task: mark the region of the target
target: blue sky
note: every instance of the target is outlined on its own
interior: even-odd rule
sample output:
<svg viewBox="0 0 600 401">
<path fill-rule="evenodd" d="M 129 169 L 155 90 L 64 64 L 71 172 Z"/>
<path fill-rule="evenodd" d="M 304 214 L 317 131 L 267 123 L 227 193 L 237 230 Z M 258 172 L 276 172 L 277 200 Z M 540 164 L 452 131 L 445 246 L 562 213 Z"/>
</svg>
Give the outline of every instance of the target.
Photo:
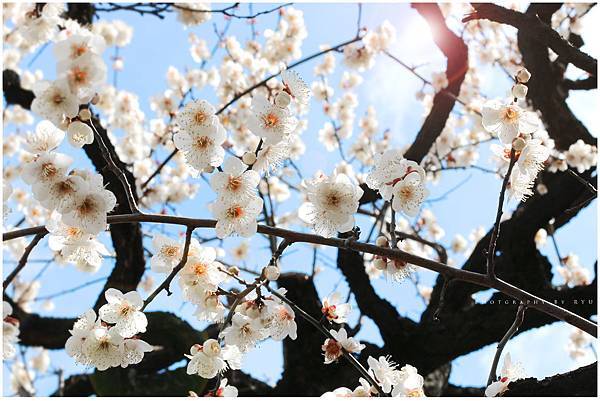
<svg viewBox="0 0 600 401">
<path fill-rule="evenodd" d="M 194 32 L 212 47 L 216 40 L 212 26 L 213 21 L 221 28 L 226 22 L 221 15 L 215 15 L 210 23 L 186 30 L 170 14 L 163 20 L 127 12 L 101 13 L 102 19 L 122 19 L 135 29 L 132 43 L 119 51 L 125 62 L 125 68 L 118 76 L 118 88 L 137 94 L 147 120 L 154 118 L 148 99 L 166 89 L 165 74 L 171 64 L 183 72 L 186 67 L 198 67 L 189 54 L 188 32 Z M 374 68 L 362 74 L 365 80 L 356 92 L 360 103 L 356 111 L 358 117 L 362 116 L 369 105 L 376 107 L 380 128 L 390 128 L 395 146 L 410 143 L 422 124 L 422 107 L 413 94 L 423 86 L 417 78 L 387 58 L 380 56 Z M 466 236 L 474 227 L 482 226 L 488 231 L 494 218 L 500 181 L 490 175 L 477 171 L 447 171 L 437 185 L 429 185 L 432 199 L 465 182 L 442 202 L 429 204 L 446 233 L 441 243 L 448 244 L 456 233 Z M 362 24 L 373 29 L 387 18 L 397 28 L 398 39 L 391 52 L 410 64 L 429 63 L 420 70 L 425 76 L 445 68 L 445 59 L 434 44 L 420 16 L 406 4 L 363 5 Z M 528 376 L 543 377 L 570 370 L 576 366 L 564 349 L 570 330 L 565 324 L 557 323 L 519 336 L 506 346 L 515 359 L 522 361 Z M 333 45 L 352 38 L 356 29 L 357 6 L 353 4 L 299 4 L 294 7 L 302 9 L 309 34 L 303 45 L 303 56 L 317 52 L 321 44 Z M 596 201 L 556 234 L 562 253 L 572 252 L 579 255 L 583 264 L 591 269 L 596 259 L 597 227 Z M 309 118 L 309 127 L 302 137 L 307 146 L 306 156 L 299 163 L 305 177 L 312 175 L 318 168 L 329 174 L 339 160 L 338 152 L 326 153 L 315 137 L 326 120 L 318 104 L 313 102 Z M 487 376 L 495 344 L 453 361 L 451 382 L 460 385 L 482 386 Z M 282 360 L 280 344 L 268 340 L 247 356 L 243 370 L 272 384 L 279 379 Z M 70 267 L 50 266 L 43 275 L 40 297 L 110 274 L 112 261 L 107 259 L 99 272 L 91 276 Z M 399 284 L 379 279 L 373 283 L 379 294 L 389 300 L 404 315 L 417 320 L 423 308 L 410 281 Z M 42 313 L 52 316 L 73 316 L 83 313 L 95 300 L 103 284 L 99 283 L 83 290 L 54 299 L 56 310 Z M 569 100 L 574 112 L 596 136 L 598 121 L 594 114 L 598 109 L 596 93 L 580 91 Z M 501 71 L 486 67 L 482 71 L 482 91 L 487 97 L 503 96 L 511 84 Z M 177 290 L 171 298 L 161 293 L 149 310 L 171 310 L 186 318 L 199 329 L 204 325 L 192 317 L 193 307 L 182 304 Z M 319 263 L 325 270 L 315 278 L 320 297 L 326 296 L 335 288 L 343 294 L 347 294 L 347 286 L 336 270 Z M 198 180 L 201 190 L 197 198 L 178 207 L 178 215 L 208 217 L 210 213 L 197 207 L 215 198 L 202 181 Z M 312 258 L 311 248 L 295 244 L 282 264 L 283 271 L 309 271 L 310 267 L 292 262 Z M 45 78 L 55 78 L 55 62 L 51 50 L 47 47 L 29 68 L 43 70 Z M 258 268 L 268 261 L 265 240 L 253 238 L 250 246 L 260 249 L 246 261 L 247 267 Z M 61 351 L 51 351 L 53 366 L 63 367 L 67 375 L 82 370 Z M 250 37 L 251 31 L 245 21 L 234 21 L 229 32 L 243 42 Z M 359 335 L 360 339 L 381 343 L 373 323 L 366 321 Z M 40 395 L 48 394 L 56 388 L 56 377 L 49 377 L 36 382 Z M 277 18 L 274 14 L 259 17 L 257 29 L 275 28 Z M 64 143 L 59 151 L 71 154 L 81 165 L 89 165 L 82 152 L 75 152 Z M 317 59 L 297 69 L 310 82 Z M 43 264 L 30 264 L 22 276 L 31 279 L 42 268 Z M 209 86 L 194 95 L 214 102 L 216 98 Z M 336 86 L 344 68 L 338 55 L 336 72 L 330 79 Z M 298 207 L 297 197 L 293 196 L 278 209 L 292 210 Z M 419 274 L 422 283 L 434 283 L 434 273 L 421 270 Z M 487 149 L 482 149 L 479 165 L 490 167 Z M 555 266 L 559 263 L 548 245 L 543 251 Z M 44 258 L 47 254 L 41 247 L 32 254 L 32 259 Z M 597 38 L 587 50 L 597 58 Z M 597 22 L 598 12 L 596 7 L 586 18 Z M 114 49 L 106 49 L 105 56 L 109 66 Z M 590 38 L 591 24 L 586 24 L 583 38 Z M 458 255 L 451 255 L 459 267 L 464 258 Z M 358 219 L 358 226 L 369 227 L 367 219 Z M 225 241 L 226 249 L 240 240 L 232 239 Z M 329 250 L 322 253 L 335 260 L 335 252 Z M 170 228 L 167 232 L 177 234 L 182 230 Z M 270 5 L 259 5 L 254 9 L 268 9 Z M 110 245 L 110 238 L 105 233 L 103 240 Z M 164 158 L 165 152 L 158 152 L 158 160 Z M 16 221 L 21 217 L 13 215 L 9 221 Z M 5 382 L 3 389 L 7 393 L 9 384 Z M 248 7 L 242 6 L 239 12 L 246 12 Z M 30 59 L 26 59 L 21 65 L 26 66 Z M 109 67 L 109 82 L 113 76 Z M 155 225 L 152 230 L 164 229 Z M 5 367 L 4 378 L 9 378 Z M 513 202 L 507 209 L 517 206 Z"/>
</svg>

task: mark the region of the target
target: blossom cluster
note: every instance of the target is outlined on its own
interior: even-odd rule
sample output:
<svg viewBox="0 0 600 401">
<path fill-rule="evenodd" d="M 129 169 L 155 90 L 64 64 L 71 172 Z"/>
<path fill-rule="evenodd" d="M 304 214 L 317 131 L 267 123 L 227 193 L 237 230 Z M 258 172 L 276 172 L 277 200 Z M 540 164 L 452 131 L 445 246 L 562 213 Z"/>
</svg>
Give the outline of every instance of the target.
<svg viewBox="0 0 600 401">
<path fill-rule="evenodd" d="M 526 84 L 530 78 L 529 72 L 525 69 L 521 69 L 515 76 L 516 82 L 512 90 L 514 98 L 508 103 L 496 101 L 490 101 L 485 104 L 482 110 L 482 125 L 490 133 L 497 135 L 503 147 L 492 147 L 504 162 L 516 161 L 515 166 L 510 173 L 509 190 L 511 197 L 522 200 L 533 194 L 532 188 L 539 171 L 543 170 L 544 164 L 550 155 L 550 150 L 544 143 L 544 136 L 536 136 L 537 132 L 541 127 L 541 122 L 535 113 L 522 109 L 517 103 L 519 99 L 524 99 L 527 92 Z"/>
<path fill-rule="evenodd" d="M 222 347 L 218 340 L 211 339 L 207 340 L 201 345 L 196 344 L 191 347 L 187 370 L 188 374 L 196 374 L 204 378 L 210 379 L 227 369 L 241 369 L 243 355 L 255 347 L 258 342 L 270 337 L 276 341 L 280 341 L 287 337 L 296 339 L 296 332 L 295 313 L 290 306 L 272 297 L 257 297 L 253 299 L 247 299 L 239 303 L 232 313 L 231 322 L 218 334 L 224 345 Z M 278 289 L 282 294 L 286 291 L 282 289 Z"/>
<path fill-rule="evenodd" d="M 387 357 L 382 356 L 377 359 L 371 356 L 368 357 L 369 374 L 386 394 L 390 394 L 394 397 L 425 397 L 423 388 L 424 384 L 424 379 L 418 372 L 416 368 L 410 365 L 405 365 L 399 370 L 398 365 Z M 341 387 L 327 393 L 323 394 L 323 397 L 370 397 L 378 394 L 377 389 L 373 386 L 364 378 L 359 378 L 360 385 L 353 390 L 345 387 Z"/>
<path fill-rule="evenodd" d="M 118 366 L 125 367 L 142 362 L 145 353 L 152 351 L 153 347 L 135 335 L 146 331 L 147 321 L 145 314 L 141 311 L 143 304 L 142 298 L 135 290 L 124 294 L 116 289 L 110 288 L 104 294 L 108 303 L 100 307 L 98 317 L 92 308 L 86 312 L 75 322 L 65 345 L 65 349 L 68 355 L 74 358 L 77 363 L 93 367 L 101 371 Z"/>
<path fill-rule="evenodd" d="M 105 230 L 107 223 L 106 214 L 116 206 L 116 198 L 111 192 L 105 189 L 102 175 L 83 170 L 74 169 L 69 171 L 72 160 L 69 156 L 54 151 L 60 144 L 64 138 L 65 134 L 48 121 L 44 120 L 37 125 L 35 133 L 27 135 L 26 146 L 31 155 L 29 161 L 23 166 L 21 176 L 24 182 L 32 186 L 32 192 L 35 199 L 48 210 L 56 213 L 60 216 L 58 226 L 48 228 L 54 234 L 62 233 L 69 238 L 64 241 L 76 241 L 89 242 L 90 238 Z"/>
</svg>

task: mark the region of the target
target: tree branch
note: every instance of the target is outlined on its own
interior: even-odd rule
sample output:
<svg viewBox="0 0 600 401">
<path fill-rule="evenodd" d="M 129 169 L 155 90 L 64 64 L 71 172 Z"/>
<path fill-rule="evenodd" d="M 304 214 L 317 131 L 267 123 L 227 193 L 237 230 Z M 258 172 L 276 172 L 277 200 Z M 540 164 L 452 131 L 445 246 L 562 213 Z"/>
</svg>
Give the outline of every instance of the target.
<svg viewBox="0 0 600 401">
<path fill-rule="evenodd" d="M 569 62 L 592 75 L 597 76 L 597 60 L 577 48 L 561 37 L 560 34 L 544 23 L 534 14 L 529 12 L 525 14 L 490 3 L 472 3 L 475 11 L 463 18 L 463 22 L 467 22 L 479 19 L 487 19 L 496 22 L 510 25 L 518 29 L 520 33 L 527 36 L 530 41 L 536 42 L 537 45 L 541 44 L 550 48 L 564 60 Z"/>
</svg>

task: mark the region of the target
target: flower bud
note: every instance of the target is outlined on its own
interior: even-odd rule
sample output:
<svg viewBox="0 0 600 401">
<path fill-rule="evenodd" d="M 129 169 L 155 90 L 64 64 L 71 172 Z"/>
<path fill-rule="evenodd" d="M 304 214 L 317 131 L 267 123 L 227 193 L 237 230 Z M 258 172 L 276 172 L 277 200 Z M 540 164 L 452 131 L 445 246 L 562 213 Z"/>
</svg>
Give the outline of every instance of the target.
<svg viewBox="0 0 600 401">
<path fill-rule="evenodd" d="M 515 151 L 519 152 L 523 150 L 526 145 L 526 141 L 522 138 L 520 137 L 518 137 L 513 140 L 512 146 Z"/>
<path fill-rule="evenodd" d="M 82 121 L 86 121 L 90 120 L 91 116 L 91 113 L 89 109 L 85 108 L 79 111 L 79 117 Z"/>
<path fill-rule="evenodd" d="M 375 258 L 373 262 L 375 268 L 379 270 L 385 270 L 387 266 L 387 261 L 381 258 Z"/>
<path fill-rule="evenodd" d="M 526 96 L 528 91 L 528 87 L 520 83 L 513 85 L 512 90 L 512 94 L 515 98 L 520 99 L 524 99 Z"/>
<path fill-rule="evenodd" d="M 280 270 L 278 266 L 276 265 L 269 265 L 264 268 L 263 273 L 265 278 L 270 281 L 274 281 L 278 279 L 280 275 Z"/>
<path fill-rule="evenodd" d="M 537 192 L 541 195 L 545 195 L 548 193 L 548 189 L 547 186 L 541 183 L 539 184 L 538 184 L 536 188 L 537 188 Z"/>
<path fill-rule="evenodd" d="M 517 72 L 516 77 L 517 81 L 520 83 L 527 83 L 529 80 L 531 76 L 531 74 L 526 68 L 522 68 Z"/>
<path fill-rule="evenodd" d="M 377 246 L 382 247 L 386 247 L 388 246 L 388 242 L 387 238 L 383 236 L 379 236 L 376 240 L 375 243 Z"/>
<path fill-rule="evenodd" d="M 233 275 L 238 275 L 240 273 L 240 269 L 236 266 L 231 266 L 228 268 L 228 272 Z"/>
<path fill-rule="evenodd" d="M 119 58 L 114 59 L 113 65 L 113 69 L 116 71 L 122 71 L 124 67 L 124 61 L 122 58 L 118 57 Z"/>
<path fill-rule="evenodd" d="M 220 354 L 221 348 L 218 341 L 214 339 L 209 339 L 204 342 L 203 347 L 203 352 L 208 356 L 216 356 Z"/>
<path fill-rule="evenodd" d="M 246 152 L 242 157 L 242 160 L 245 164 L 250 165 L 254 164 L 256 160 L 256 156 L 254 153 L 250 152 Z"/>
<path fill-rule="evenodd" d="M 282 108 L 286 108 L 291 102 L 291 97 L 287 92 L 281 91 L 282 92 L 278 92 L 275 98 L 275 103 L 278 107 Z"/>
</svg>

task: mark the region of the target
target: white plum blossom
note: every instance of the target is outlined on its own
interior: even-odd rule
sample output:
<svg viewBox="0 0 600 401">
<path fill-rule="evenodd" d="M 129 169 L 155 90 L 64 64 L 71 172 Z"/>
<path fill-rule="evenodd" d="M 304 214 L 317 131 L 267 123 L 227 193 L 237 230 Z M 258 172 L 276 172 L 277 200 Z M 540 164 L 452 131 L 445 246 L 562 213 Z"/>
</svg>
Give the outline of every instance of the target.
<svg viewBox="0 0 600 401">
<path fill-rule="evenodd" d="M 396 211 L 400 211 L 410 217 L 413 217 L 417 215 L 422 204 L 429 193 L 421 176 L 414 173 L 407 174 L 404 179 L 401 180 L 393 186 L 392 199 L 392 208 Z"/>
<path fill-rule="evenodd" d="M 82 189 L 81 187 L 73 196 L 73 201 L 63 207 L 63 222 L 70 226 L 79 228 L 84 232 L 90 234 L 97 234 L 105 229 L 107 224 L 107 213 L 111 211 L 116 205 L 116 197 L 109 191 L 87 182 Z"/>
<path fill-rule="evenodd" d="M 355 224 L 354 214 L 357 210 L 359 205 L 359 201 L 363 194 L 363 190 L 351 181 L 349 177 L 344 174 L 337 174 L 330 177 L 322 176 L 310 181 L 306 182 L 306 192 L 308 201 L 301 205 L 298 213 L 303 220 L 312 226 L 317 234 L 327 237 L 335 236 L 337 232 L 346 232 L 352 230 Z"/>
<path fill-rule="evenodd" d="M 377 359 L 369 355 L 368 360 L 367 360 L 370 372 L 380 385 L 382 389 L 386 393 L 392 392 L 392 387 L 398 384 L 400 380 L 400 372 L 396 368 L 397 364 L 391 361 L 389 356 L 387 357 L 381 356 Z"/>
<path fill-rule="evenodd" d="M 388 20 L 384 20 L 383 23 L 374 30 L 369 30 L 363 39 L 366 48 L 373 52 L 381 52 L 385 51 L 395 42 L 396 38 L 396 30 L 392 23 L 391 24 Z"/>
<path fill-rule="evenodd" d="M 509 197 L 522 201 L 533 194 L 533 182 L 531 178 L 528 174 L 522 174 L 519 168 L 513 168 L 507 188 Z"/>
<path fill-rule="evenodd" d="M 157 232 L 153 237 L 152 244 L 155 251 L 151 259 L 151 270 L 158 273 L 170 273 L 173 269 L 182 259 L 183 245 L 172 239 Z"/>
<path fill-rule="evenodd" d="M 569 342 L 566 347 L 570 357 L 575 360 L 583 359 L 585 356 L 589 355 L 591 351 L 591 347 L 593 346 L 594 338 L 587 333 L 580 329 L 574 328 L 569 337 Z"/>
<path fill-rule="evenodd" d="M 35 83 L 33 90 L 35 97 L 31 105 L 31 110 L 38 115 L 50 121 L 55 125 L 59 125 L 67 118 L 72 118 L 78 115 L 79 109 L 79 100 L 71 93 L 66 79 L 61 79 L 54 81 L 39 81 Z"/>
<path fill-rule="evenodd" d="M 515 138 L 520 134 L 531 134 L 539 128 L 539 120 L 536 114 L 525 110 L 513 103 L 506 104 L 499 101 L 489 101 L 483 106 L 482 113 L 482 126 L 489 132 L 497 135 L 501 142 L 504 144 L 510 145 Z"/>
<path fill-rule="evenodd" d="M 42 373 L 46 373 L 50 364 L 50 358 L 48 350 L 41 348 L 36 356 L 31 359 L 31 365 L 37 372 Z"/>
<path fill-rule="evenodd" d="M 121 358 L 121 367 L 126 368 L 127 366 L 137 364 L 141 362 L 143 358 L 145 353 L 153 351 L 154 347 L 149 344 L 141 339 L 134 338 L 130 338 L 123 341 L 123 345 Z"/>
<path fill-rule="evenodd" d="M 174 11 L 176 12 L 178 21 L 182 23 L 184 26 L 189 27 L 199 25 L 211 19 L 212 15 L 211 10 L 211 2 L 192 2 L 190 3 L 174 3 Z"/>
<path fill-rule="evenodd" d="M 46 152 L 50 152 L 58 147 L 65 137 L 65 133 L 49 121 L 47 120 L 42 120 L 36 125 L 35 132 L 27 134 L 25 141 L 25 148 L 30 152 L 36 154 L 41 154 Z"/>
<path fill-rule="evenodd" d="M 205 320 L 215 322 L 222 322 L 225 316 L 226 310 L 225 306 L 220 302 L 217 292 L 202 291 L 200 295 L 196 293 L 193 300 L 191 300 L 197 307 L 194 315 L 200 320 Z M 184 296 L 186 293 L 184 290 Z"/>
<path fill-rule="evenodd" d="M 222 145 L 226 138 L 226 132 L 222 125 L 217 121 L 213 124 L 205 126 L 200 126 L 191 131 L 182 129 L 173 136 L 173 140 L 175 145 L 185 156 L 186 161 L 197 171 L 201 171 L 218 166 L 223 162 L 225 151 Z"/>
<path fill-rule="evenodd" d="M 245 353 L 254 347 L 257 342 L 264 338 L 264 329 L 261 324 L 257 319 L 254 319 L 240 313 L 235 313 L 232 318 L 231 324 L 222 331 L 219 335 L 219 337 L 224 339 L 226 345 L 237 346 L 241 352 Z"/>
<path fill-rule="evenodd" d="M 571 145 L 566 153 L 566 161 L 569 166 L 576 169 L 580 173 L 584 172 L 597 164 L 597 147 L 585 143 L 580 139 Z"/>
<path fill-rule="evenodd" d="M 264 138 L 266 144 L 275 144 L 280 142 L 293 133 L 296 128 L 298 121 L 292 114 L 288 108 L 281 108 L 270 103 L 264 95 L 255 95 L 252 100 L 252 104 L 251 108 L 252 112 L 248 118 L 247 124 L 252 133 L 259 137 Z"/>
<path fill-rule="evenodd" d="M 66 173 L 69 166 L 72 162 L 72 160 L 69 156 L 55 152 L 51 153 L 46 153 L 46 152 L 39 155 L 29 162 L 24 165 L 21 176 L 26 183 L 31 185 L 35 188 L 61 179 Z"/>
<path fill-rule="evenodd" d="M 272 318 L 269 329 L 271 338 L 277 341 L 280 341 L 287 337 L 293 340 L 297 339 L 297 325 L 295 321 L 295 314 L 292 308 L 286 304 L 278 304 L 273 307 Z"/>
<path fill-rule="evenodd" d="M 74 174 L 70 174 L 49 182 L 39 183 L 32 188 L 34 197 L 45 207 L 50 210 L 54 210 L 63 213 L 72 205 L 73 205 L 80 190 L 85 189 L 87 184 L 83 178 Z"/>
<path fill-rule="evenodd" d="M 202 297 L 205 291 L 209 291 L 213 292 L 217 290 L 219 284 L 227 278 L 226 274 L 221 271 L 224 269 L 222 264 L 216 260 L 217 254 L 215 248 L 209 247 L 204 247 L 195 251 L 191 257 L 189 254 L 185 265 L 179 276 L 179 283 L 183 290 L 185 299 L 189 300 L 195 303 L 195 294 L 197 290 L 201 291 Z"/>
<path fill-rule="evenodd" d="M 503 394 L 507 390 L 510 383 L 515 381 L 524 377 L 524 371 L 522 367 L 519 363 L 513 363 L 509 352 L 505 356 L 499 380 L 493 382 L 485 389 L 485 397 L 494 397 Z"/>
<path fill-rule="evenodd" d="M 73 264 L 81 271 L 92 273 L 96 272 L 100 267 L 104 256 L 109 255 L 108 251 L 104 245 L 96 239 L 94 235 L 83 233 L 78 227 L 70 227 L 64 224 L 54 214 L 46 225 L 50 234 L 48 243 L 51 250 L 60 254 L 61 258 L 66 261 Z"/>
<path fill-rule="evenodd" d="M 208 396 L 221 397 L 237 397 L 238 395 L 238 390 L 235 386 L 231 385 L 228 384 L 228 379 L 225 378 L 221 380 L 219 387 L 213 395 L 210 391 Z"/>
<path fill-rule="evenodd" d="M 55 57 L 59 60 L 69 60 L 74 61 L 88 54 L 93 54 L 100 55 L 104 52 L 106 45 L 104 38 L 100 35 L 92 34 L 88 31 L 82 29 L 79 33 L 69 36 L 64 40 L 57 42 L 53 49 Z"/>
<path fill-rule="evenodd" d="M 213 214 L 217 220 L 215 228 L 217 237 L 224 238 L 234 233 L 236 233 L 244 237 L 249 237 L 255 234 L 257 230 L 257 216 L 261 213 L 263 206 L 263 200 L 256 196 L 246 200 L 229 202 L 217 201 L 211 205 Z"/>
<path fill-rule="evenodd" d="M 584 285 L 588 285 L 591 281 L 591 277 L 590 271 L 581 265 L 578 254 L 569 253 L 562 261 L 563 265 L 558 267 L 557 266 L 557 271 L 564 281 L 566 286 L 572 287 Z"/>
<path fill-rule="evenodd" d="M 323 314 L 329 321 L 340 324 L 347 322 L 348 315 L 351 310 L 351 304 L 347 303 L 342 303 L 340 294 L 336 292 L 329 297 L 324 298 L 322 302 L 322 306 L 321 311 Z"/>
<path fill-rule="evenodd" d="M 527 141 L 525 146 L 521 152 L 516 163 L 516 166 L 522 174 L 535 178 L 539 171 L 543 170 L 544 163 L 550 155 L 550 151 L 547 147 L 543 145 L 541 140 L 533 138 Z"/>
<path fill-rule="evenodd" d="M 105 291 L 105 297 L 108 303 L 102 306 L 99 311 L 99 315 L 102 320 L 111 324 L 115 324 L 114 328 L 117 333 L 124 338 L 131 337 L 138 333 L 146 331 L 147 319 L 144 313 L 140 311 L 143 305 L 143 299 L 137 291 L 130 291 L 124 295 L 119 289 L 110 288 Z"/>
<path fill-rule="evenodd" d="M 398 383 L 394 385 L 392 392 L 392 397 L 423 397 L 425 396 L 423 388 L 424 383 L 424 379 L 418 372 L 416 368 L 410 365 L 405 365 L 400 369 L 400 373 Z"/>
<path fill-rule="evenodd" d="M 208 339 L 202 345 L 196 344 L 191 347 L 190 352 L 191 355 L 186 355 L 190 360 L 187 366 L 187 374 L 191 375 L 195 374 L 206 379 L 210 379 L 214 377 L 218 374 L 226 370 L 228 366 L 234 369 L 240 369 L 242 354 L 237 347 L 228 345 L 222 348 L 217 340 L 213 339 Z"/>
<path fill-rule="evenodd" d="M 546 230 L 544 228 L 540 228 L 536 233 L 534 237 L 534 241 L 537 249 L 540 249 L 544 247 L 547 241 L 548 234 Z"/>
<path fill-rule="evenodd" d="M 69 356 L 75 359 L 76 363 L 84 364 L 85 365 L 90 364 L 90 361 L 86 353 L 84 352 L 83 345 L 86 339 L 91 335 L 94 328 L 100 326 L 100 322 L 97 318 L 94 310 L 90 309 L 83 314 L 74 324 L 73 328 L 68 332 L 72 335 L 67 339 L 65 346 L 65 350 Z"/>
<path fill-rule="evenodd" d="M 426 179 L 424 169 L 415 162 L 403 158 L 402 152 L 398 150 L 390 150 L 374 156 L 374 167 L 367 177 L 366 182 L 369 187 L 378 191 L 384 200 L 392 200 L 392 208 L 396 211 L 400 211 L 411 217 L 416 215 L 428 194 L 428 190 L 425 186 Z"/>
<path fill-rule="evenodd" d="M 221 198 L 231 200 L 241 200 L 250 198 L 256 195 L 256 188 L 260 180 L 260 175 L 255 171 L 246 169 L 249 168 L 239 159 L 235 157 L 231 157 L 225 161 L 222 168 L 224 170 L 216 172 L 212 175 L 210 182 L 212 188 Z"/>
<path fill-rule="evenodd" d="M 358 353 L 364 349 L 366 345 L 360 344 L 357 340 L 352 337 L 348 337 L 347 331 L 343 327 L 336 332 L 336 331 L 332 329 L 329 331 L 336 341 L 341 345 L 343 349 L 350 353 Z"/>
<path fill-rule="evenodd" d="M 308 86 L 296 71 L 286 69 L 280 73 L 284 84 L 284 90 L 295 100 L 302 105 L 307 105 L 310 100 L 311 94 L 310 88 Z"/>
<path fill-rule="evenodd" d="M 329 392 L 324 393 L 321 397 L 327 398 L 334 397 L 370 397 L 376 394 L 376 391 L 366 379 L 361 377 L 359 380 L 359 385 L 353 390 L 345 387 L 341 387 Z"/>
<path fill-rule="evenodd" d="M 80 103 L 88 103 L 96 93 L 101 85 L 106 81 L 106 66 L 100 56 L 92 53 L 87 53 L 73 61 L 68 59 L 60 61 L 57 65 L 57 72 L 60 78 L 64 77 L 73 96 L 77 98 Z"/>
<path fill-rule="evenodd" d="M 343 354 L 343 349 L 341 344 L 337 341 L 335 339 L 327 338 L 321 347 L 321 348 L 324 353 L 324 364 L 329 364 L 338 360 Z"/>
<path fill-rule="evenodd" d="M 192 134 L 203 130 L 201 129 L 220 124 L 217 117 L 215 108 L 207 100 L 197 100 L 192 102 L 187 103 L 182 110 L 178 112 L 175 120 L 181 130 Z"/>
<path fill-rule="evenodd" d="M 431 83 L 436 92 L 438 92 L 444 89 L 448 86 L 448 80 L 446 75 L 445 72 L 438 72 L 432 74 Z"/>
<path fill-rule="evenodd" d="M 252 166 L 252 170 L 259 172 L 265 172 L 267 175 L 270 172 L 274 172 L 280 168 L 284 160 L 289 157 L 290 145 L 289 140 L 291 139 L 291 135 L 287 140 L 283 140 L 275 144 L 265 144 L 256 156 L 256 160 Z"/>
<path fill-rule="evenodd" d="M 97 326 L 91 330 L 89 334 L 83 342 L 81 349 L 88 359 L 88 364 L 93 366 L 100 371 L 107 370 L 108 368 L 120 366 L 122 362 L 122 351 L 123 337 L 117 333 L 116 328 L 108 328 L 104 326 Z"/>
</svg>

